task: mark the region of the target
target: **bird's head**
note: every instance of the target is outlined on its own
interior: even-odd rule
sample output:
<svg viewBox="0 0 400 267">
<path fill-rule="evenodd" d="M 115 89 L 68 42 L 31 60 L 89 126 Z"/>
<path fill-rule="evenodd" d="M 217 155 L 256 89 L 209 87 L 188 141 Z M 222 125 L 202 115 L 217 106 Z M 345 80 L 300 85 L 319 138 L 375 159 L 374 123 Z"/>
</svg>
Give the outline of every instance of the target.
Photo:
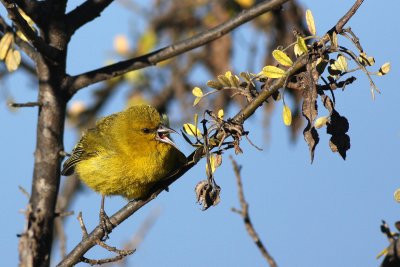
<svg viewBox="0 0 400 267">
<path fill-rule="evenodd" d="M 172 146 L 179 150 L 175 144 L 169 137 L 169 133 L 178 133 L 169 127 L 168 118 L 164 115 L 161 116 L 156 109 L 148 105 L 139 105 L 141 106 L 130 107 L 130 113 L 132 117 L 134 128 L 140 132 L 141 137 L 150 141 L 154 140 L 160 142 L 171 145 Z"/>
</svg>

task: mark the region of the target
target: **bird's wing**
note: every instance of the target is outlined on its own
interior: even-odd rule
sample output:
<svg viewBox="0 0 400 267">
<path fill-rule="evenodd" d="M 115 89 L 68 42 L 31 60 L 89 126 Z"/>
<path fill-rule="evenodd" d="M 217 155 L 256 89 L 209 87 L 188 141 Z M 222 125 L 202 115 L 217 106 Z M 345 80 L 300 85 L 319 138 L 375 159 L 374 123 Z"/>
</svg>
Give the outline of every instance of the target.
<svg viewBox="0 0 400 267">
<path fill-rule="evenodd" d="M 119 113 L 117 113 L 103 118 L 96 122 L 95 128 L 89 129 L 81 138 L 74 148 L 70 157 L 64 162 L 63 167 L 61 174 L 67 176 L 74 174 L 75 165 L 79 162 L 93 157 L 97 155 L 100 150 L 107 150 L 111 148 L 110 145 L 110 140 L 111 136 L 109 136 L 110 130 L 114 121 L 119 115 Z"/>
<path fill-rule="evenodd" d="M 75 165 L 79 162 L 83 160 L 87 159 L 96 155 L 96 151 L 92 149 L 91 152 L 88 148 L 87 143 L 88 139 L 94 139 L 89 135 L 96 135 L 97 130 L 96 128 L 88 130 L 83 136 L 82 136 L 80 140 L 75 146 L 72 152 L 72 155 L 64 162 L 61 174 L 65 176 L 68 176 L 73 174 L 75 169 Z"/>
</svg>

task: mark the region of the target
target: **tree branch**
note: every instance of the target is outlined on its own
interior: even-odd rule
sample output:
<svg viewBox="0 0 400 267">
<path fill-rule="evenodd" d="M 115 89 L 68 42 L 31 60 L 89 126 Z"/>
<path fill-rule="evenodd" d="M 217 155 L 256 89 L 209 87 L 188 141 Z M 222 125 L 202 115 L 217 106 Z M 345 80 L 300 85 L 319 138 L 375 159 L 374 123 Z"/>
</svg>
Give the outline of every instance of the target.
<svg viewBox="0 0 400 267">
<path fill-rule="evenodd" d="M 203 45 L 219 38 L 241 25 L 249 21 L 262 14 L 277 8 L 277 7 L 290 0 L 272 0 L 270 1 L 265 1 L 247 10 L 242 11 L 239 15 L 209 30 L 205 31 L 185 40 L 176 43 L 145 55 L 124 61 L 74 76 L 70 77 L 69 86 L 69 94 L 72 96 L 80 89 L 95 83 L 118 76 L 131 71 L 140 69 L 151 66 L 168 59 Z"/>
<path fill-rule="evenodd" d="M 100 16 L 102 11 L 110 5 L 114 0 L 88 0 L 82 4 L 71 11 L 66 15 L 66 25 L 68 25 L 67 31 L 70 37 L 74 34 L 74 32 L 87 23 L 91 21 Z"/>
<path fill-rule="evenodd" d="M 243 188 L 242 180 L 240 172 L 241 168 L 234 159 L 230 156 L 237 182 L 239 200 L 241 206 L 241 210 L 231 209 L 240 214 L 243 219 L 246 229 L 248 233 L 263 256 L 271 267 L 278 267 L 275 261 L 263 244 L 256 231 L 252 224 L 251 219 L 249 213 L 249 207 L 244 195 Z"/>
</svg>

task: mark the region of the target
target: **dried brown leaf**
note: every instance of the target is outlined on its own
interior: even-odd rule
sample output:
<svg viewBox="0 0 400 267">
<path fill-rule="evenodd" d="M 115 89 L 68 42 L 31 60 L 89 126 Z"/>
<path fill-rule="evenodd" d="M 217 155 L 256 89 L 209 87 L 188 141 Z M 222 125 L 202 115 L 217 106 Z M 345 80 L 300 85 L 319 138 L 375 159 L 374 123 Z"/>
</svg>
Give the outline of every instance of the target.
<svg viewBox="0 0 400 267">
<path fill-rule="evenodd" d="M 202 207 L 203 210 L 207 210 L 208 208 L 212 206 L 216 206 L 220 201 L 220 187 L 217 185 L 214 186 L 210 184 L 208 180 L 202 180 L 196 185 L 195 190 L 197 201 Z"/>
<path fill-rule="evenodd" d="M 315 148 L 319 141 L 319 136 L 314 126 L 314 121 L 318 115 L 317 104 L 317 89 L 313 79 L 312 74 L 311 66 L 310 63 L 307 67 L 307 72 L 302 73 L 303 79 L 302 81 L 304 89 L 303 90 L 303 96 L 302 113 L 304 117 L 305 117 L 307 121 L 307 125 L 303 131 L 304 138 L 307 143 L 309 147 L 311 162 L 312 163 L 314 158 L 314 154 Z"/>
<path fill-rule="evenodd" d="M 333 135 L 330 139 L 329 145 L 332 151 L 340 154 L 343 159 L 346 159 L 346 152 L 351 148 L 350 141 L 350 137 L 346 134 L 349 129 L 349 125 L 348 121 L 345 117 L 340 115 L 336 110 L 333 110 L 330 121 L 327 125 L 327 133 Z"/>
</svg>

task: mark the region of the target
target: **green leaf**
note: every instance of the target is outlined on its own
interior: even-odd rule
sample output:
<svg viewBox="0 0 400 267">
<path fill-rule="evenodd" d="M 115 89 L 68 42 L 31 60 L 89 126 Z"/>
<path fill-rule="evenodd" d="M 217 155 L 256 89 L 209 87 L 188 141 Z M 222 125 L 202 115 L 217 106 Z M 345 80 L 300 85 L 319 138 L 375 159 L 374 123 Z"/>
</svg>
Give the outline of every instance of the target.
<svg viewBox="0 0 400 267">
<path fill-rule="evenodd" d="M 316 29 L 314 20 L 311 10 L 307 10 L 306 13 L 306 21 L 308 28 L 309 32 L 313 35 L 316 35 Z"/>
<path fill-rule="evenodd" d="M 218 81 L 210 80 L 207 82 L 207 86 L 214 89 L 219 90 L 223 88 L 223 85 Z"/>
<path fill-rule="evenodd" d="M 287 54 L 280 50 L 274 50 L 272 53 L 273 56 L 277 62 L 284 66 L 289 67 L 293 65 L 293 62 Z"/>
</svg>

